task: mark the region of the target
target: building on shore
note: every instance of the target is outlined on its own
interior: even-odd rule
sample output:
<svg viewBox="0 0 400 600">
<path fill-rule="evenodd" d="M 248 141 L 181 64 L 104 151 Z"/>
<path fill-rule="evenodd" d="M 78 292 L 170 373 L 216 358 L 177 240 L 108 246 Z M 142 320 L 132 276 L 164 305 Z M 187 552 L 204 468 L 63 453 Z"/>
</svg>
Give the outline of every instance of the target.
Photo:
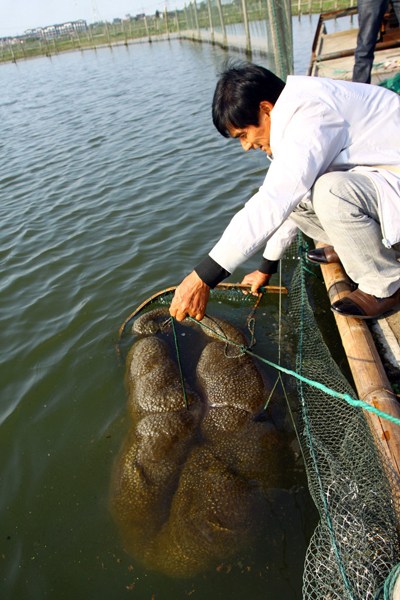
<svg viewBox="0 0 400 600">
<path fill-rule="evenodd" d="M 57 24 L 26 30 L 23 37 L 33 37 L 45 39 L 52 39 L 64 36 L 72 36 L 81 32 L 85 32 L 87 29 L 87 25 L 86 21 L 81 19 L 76 21 L 71 21 L 60 24 Z"/>
</svg>

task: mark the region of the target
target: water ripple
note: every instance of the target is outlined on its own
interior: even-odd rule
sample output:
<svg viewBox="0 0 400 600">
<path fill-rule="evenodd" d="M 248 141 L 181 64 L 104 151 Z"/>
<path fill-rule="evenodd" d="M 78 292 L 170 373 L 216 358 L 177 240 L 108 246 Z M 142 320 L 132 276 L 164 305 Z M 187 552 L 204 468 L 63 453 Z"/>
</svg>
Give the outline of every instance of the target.
<svg viewBox="0 0 400 600">
<path fill-rule="evenodd" d="M 217 74 L 227 55 L 215 47 L 172 42 L 61 55 L 0 66 L 0 74 L 6 85 L 0 104 L 4 153 L 0 166 L 0 256 L 2 264 L 0 275 L 0 379 L 3 387 L 0 408 L 0 504 L 11 543 L 2 560 L 8 577 L 6 597 L 45 598 L 51 593 L 60 600 L 68 597 L 71 589 L 81 591 L 80 597 L 126 597 L 126 587 L 115 589 L 115 580 L 121 577 L 119 563 L 110 556 L 122 554 L 107 512 L 108 481 L 112 460 L 121 440 L 125 398 L 122 369 L 115 350 L 118 327 L 130 311 L 153 292 L 176 283 L 210 250 L 228 221 L 262 181 L 266 164 L 262 156 L 242 157 L 240 146 L 217 135 L 212 126 L 209 108 Z M 93 573 L 100 531 L 107 538 L 104 544 L 110 548 L 105 569 Z M 82 581 L 90 580 L 90 589 L 83 595 Z M 61 571 L 67 587 L 53 577 Z"/>
</svg>

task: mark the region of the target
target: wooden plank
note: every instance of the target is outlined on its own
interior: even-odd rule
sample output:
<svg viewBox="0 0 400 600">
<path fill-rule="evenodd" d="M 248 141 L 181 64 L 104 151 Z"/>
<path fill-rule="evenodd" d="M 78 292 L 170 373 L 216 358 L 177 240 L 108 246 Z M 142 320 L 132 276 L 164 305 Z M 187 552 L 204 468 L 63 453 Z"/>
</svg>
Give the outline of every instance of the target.
<svg viewBox="0 0 400 600">
<path fill-rule="evenodd" d="M 331 60 L 317 61 L 313 63 L 312 70 L 310 74 L 314 76 L 327 77 L 335 79 L 351 80 L 354 63 L 354 55 L 337 57 Z M 378 83 L 392 76 L 400 70 L 400 49 L 393 49 L 393 48 L 375 53 L 373 65 L 371 73 L 371 78 L 373 83 Z"/>
<path fill-rule="evenodd" d="M 357 39 L 358 29 L 353 29 L 341 32 L 336 32 L 329 34 L 325 34 L 321 36 L 321 40 L 320 51 L 318 55 L 318 60 L 324 60 L 327 55 L 331 55 L 338 52 L 348 51 L 353 53 L 356 47 Z"/>
</svg>

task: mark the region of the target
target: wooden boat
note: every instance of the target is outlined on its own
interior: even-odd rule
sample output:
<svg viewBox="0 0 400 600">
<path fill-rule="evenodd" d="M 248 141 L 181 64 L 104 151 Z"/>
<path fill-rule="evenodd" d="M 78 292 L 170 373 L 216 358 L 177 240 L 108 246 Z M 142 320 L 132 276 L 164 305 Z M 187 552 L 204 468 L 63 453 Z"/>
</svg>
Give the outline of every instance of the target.
<svg viewBox="0 0 400 600">
<path fill-rule="evenodd" d="M 354 52 L 356 47 L 358 28 L 357 29 L 357 7 L 334 11 L 321 14 L 316 30 L 312 47 L 311 59 L 308 74 L 314 76 L 351 80 L 354 62 Z M 380 35 L 375 48 L 374 62 L 371 74 L 372 83 L 379 83 L 400 72 L 400 28 L 397 23 L 396 17 L 391 13 L 386 13 L 381 28 Z M 350 22 L 350 28 L 342 31 L 335 31 L 329 32 L 330 29 L 339 28 L 341 23 L 345 18 L 345 23 Z"/>
</svg>

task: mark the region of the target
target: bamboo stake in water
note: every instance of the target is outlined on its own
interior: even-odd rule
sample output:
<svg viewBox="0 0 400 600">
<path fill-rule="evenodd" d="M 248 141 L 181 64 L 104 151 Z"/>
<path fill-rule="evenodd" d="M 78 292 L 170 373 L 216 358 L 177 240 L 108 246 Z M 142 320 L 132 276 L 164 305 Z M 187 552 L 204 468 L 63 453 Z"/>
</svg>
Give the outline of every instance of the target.
<svg viewBox="0 0 400 600">
<path fill-rule="evenodd" d="M 200 38 L 200 30 L 199 26 L 198 17 L 197 7 L 196 0 L 194 0 L 193 3 L 194 13 L 195 21 L 195 25 L 198 37 Z"/>
<path fill-rule="evenodd" d="M 209 0 L 207 0 L 208 12 L 209 22 L 211 37 L 211 41 L 213 45 L 215 43 L 214 32 L 213 22 L 212 20 L 211 1 Z"/>
<path fill-rule="evenodd" d="M 243 13 L 244 25 L 246 37 L 246 53 L 251 56 L 251 43 L 248 18 L 246 0 L 242 0 L 242 9 Z"/>
<path fill-rule="evenodd" d="M 217 0 L 217 4 L 220 20 L 221 27 L 223 36 L 223 40 L 222 44 L 226 49 L 227 45 L 227 38 L 225 26 L 224 21 L 222 8 L 221 4 L 221 0 Z"/>
</svg>

